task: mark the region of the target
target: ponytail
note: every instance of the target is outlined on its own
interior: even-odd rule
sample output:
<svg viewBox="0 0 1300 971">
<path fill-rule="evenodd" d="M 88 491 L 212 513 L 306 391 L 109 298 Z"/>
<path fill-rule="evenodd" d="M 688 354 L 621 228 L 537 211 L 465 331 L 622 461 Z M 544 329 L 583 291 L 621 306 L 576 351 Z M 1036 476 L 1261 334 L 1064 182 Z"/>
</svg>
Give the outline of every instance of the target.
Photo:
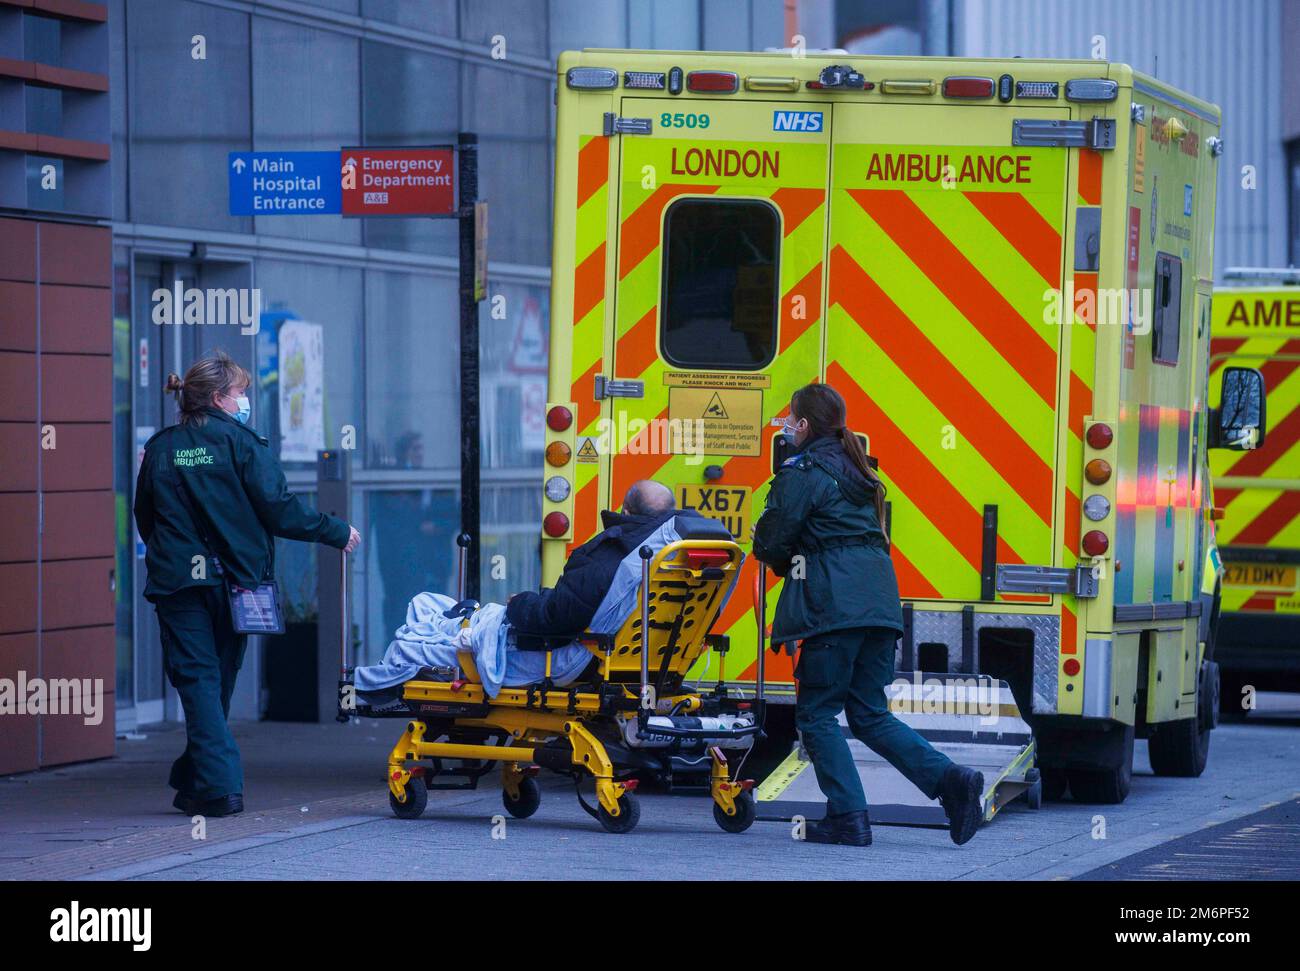
<svg viewBox="0 0 1300 971">
<path fill-rule="evenodd" d="M 835 436 L 852 463 L 873 487 L 873 498 L 880 528 L 885 530 L 885 504 L 886 486 L 871 466 L 861 442 L 846 424 L 847 409 L 844 398 L 829 384 L 812 383 L 799 389 L 792 396 L 792 413 L 807 421 L 812 436 Z"/>
</svg>

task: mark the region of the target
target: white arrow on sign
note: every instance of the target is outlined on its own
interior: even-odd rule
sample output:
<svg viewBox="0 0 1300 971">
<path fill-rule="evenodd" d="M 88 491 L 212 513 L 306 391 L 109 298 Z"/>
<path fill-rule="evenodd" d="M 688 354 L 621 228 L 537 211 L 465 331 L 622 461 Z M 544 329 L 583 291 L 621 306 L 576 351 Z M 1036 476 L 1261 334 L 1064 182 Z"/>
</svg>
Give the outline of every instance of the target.
<svg viewBox="0 0 1300 971">
<path fill-rule="evenodd" d="M 241 158 L 236 158 L 232 164 L 232 166 L 237 172 L 242 174 L 242 172 L 246 165 L 245 161 Z"/>
<path fill-rule="evenodd" d="M 357 164 L 355 158 L 350 157 L 344 164 L 345 167 L 351 167 L 355 168 Z"/>
</svg>

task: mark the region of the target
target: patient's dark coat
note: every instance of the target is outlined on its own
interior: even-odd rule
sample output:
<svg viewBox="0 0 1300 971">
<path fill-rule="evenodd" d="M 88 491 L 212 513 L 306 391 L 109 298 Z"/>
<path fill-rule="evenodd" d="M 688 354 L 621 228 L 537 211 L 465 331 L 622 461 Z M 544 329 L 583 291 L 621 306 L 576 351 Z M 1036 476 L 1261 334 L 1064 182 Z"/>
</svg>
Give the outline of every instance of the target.
<svg viewBox="0 0 1300 971">
<path fill-rule="evenodd" d="M 570 634 L 584 631 L 610 588 L 620 563 L 665 522 L 675 516 L 693 520 L 704 520 L 695 510 L 673 510 L 654 516 L 635 516 L 607 511 L 601 512 L 605 529 L 572 553 L 555 587 L 515 595 L 507 605 L 506 616 L 512 626 L 525 633 L 545 635 Z M 721 538 L 730 538 L 724 528 L 720 528 Z"/>
</svg>

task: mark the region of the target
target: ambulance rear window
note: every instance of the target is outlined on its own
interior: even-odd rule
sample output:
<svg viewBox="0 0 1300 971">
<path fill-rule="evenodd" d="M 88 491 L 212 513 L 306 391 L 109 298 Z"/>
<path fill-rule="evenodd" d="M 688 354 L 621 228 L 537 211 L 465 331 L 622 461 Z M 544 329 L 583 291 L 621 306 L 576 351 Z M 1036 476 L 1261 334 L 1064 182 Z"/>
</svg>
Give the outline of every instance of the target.
<svg viewBox="0 0 1300 971">
<path fill-rule="evenodd" d="M 1181 260 L 1167 253 L 1157 252 L 1155 269 L 1154 308 L 1152 327 L 1152 357 L 1157 364 L 1177 365 L 1179 357 L 1182 295 L 1182 271 Z"/>
<path fill-rule="evenodd" d="M 763 367 L 774 358 L 777 341 L 779 216 L 772 204 L 757 200 L 721 200 L 692 198 L 675 201 L 666 213 L 661 343 L 664 358 L 674 366 L 755 370 Z"/>
</svg>

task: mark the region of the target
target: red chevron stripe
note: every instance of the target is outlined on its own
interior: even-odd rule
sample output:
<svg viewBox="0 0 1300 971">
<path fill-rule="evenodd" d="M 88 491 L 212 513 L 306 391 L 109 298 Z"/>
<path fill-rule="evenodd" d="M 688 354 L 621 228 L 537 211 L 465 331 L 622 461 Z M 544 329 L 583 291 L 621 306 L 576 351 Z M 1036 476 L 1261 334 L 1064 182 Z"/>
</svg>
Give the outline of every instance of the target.
<svg viewBox="0 0 1300 971">
<path fill-rule="evenodd" d="M 577 208 L 581 206 L 602 187 L 607 184 L 609 148 L 608 140 L 602 137 L 594 137 L 578 152 L 577 199 Z"/>
<path fill-rule="evenodd" d="M 1091 149 L 1081 149 L 1079 153 L 1079 164 L 1078 191 L 1087 205 L 1096 206 L 1101 205 L 1102 185 L 1102 173 L 1103 161 L 1100 153 Z"/>
<path fill-rule="evenodd" d="M 1300 366 L 1300 340 L 1287 340 L 1277 350 L 1277 355 L 1299 355 L 1292 360 L 1281 360 L 1275 357 L 1262 365 L 1260 370 L 1265 380 L 1266 389 L 1275 389 Z"/>
<path fill-rule="evenodd" d="M 612 461 L 613 473 L 613 490 L 611 494 L 611 502 L 620 504 L 626 491 L 634 482 L 645 479 L 652 479 L 672 456 L 668 454 L 647 452 L 659 422 L 667 421 L 669 412 L 666 407 L 651 422 L 620 449 L 616 450 Z M 618 444 L 611 442 L 611 448 Z"/>
<path fill-rule="evenodd" d="M 965 192 L 964 195 L 1051 287 L 1059 286 L 1061 278 L 1061 235 L 1021 194 L 1012 192 Z"/>
<path fill-rule="evenodd" d="M 877 284 L 840 246 L 836 246 L 831 255 L 832 304 L 838 302 L 875 342 L 980 453 L 1046 525 L 1051 525 L 1052 469 L 1033 451 L 995 407 L 970 385 L 963 375 L 892 301 Z"/>
<path fill-rule="evenodd" d="M 598 512 L 597 505 L 599 476 L 593 478 L 580 488 L 575 496 L 573 523 L 573 531 L 574 539 L 566 545 L 566 558 L 571 555 L 574 549 L 594 536 L 598 529 Z"/>
<path fill-rule="evenodd" d="M 810 327 L 820 320 L 822 263 L 818 263 L 797 283 L 783 296 L 781 307 L 781 328 L 780 351 L 783 352 Z M 793 318 L 792 305 L 795 297 L 803 297 L 803 319 Z"/>
<path fill-rule="evenodd" d="M 656 334 L 657 306 L 652 308 L 617 341 L 614 367 L 615 373 L 624 378 L 637 378 L 658 359 Z"/>
<path fill-rule="evenodd" d="M 619 278 L 624 278 L 660 245 L 663 209 L 677 196 L 684 194 L 710 194 L 716 192 L 720 186 L 672 184 L 663 184 L 623 221 L 620 231 Z"/>
<path fill-rule="evenodd" d="M 796 229 L 814 212 L 823 204 L 826 192 L 822 189 L 798 188 L 781 188 L 772 194 L 771 200 L 782 212 L 784 228 L 783 233 L 786 237 Z"/>
<path fill-rule="evenodd" d="M 1267 428 L 1263 446 L 1246 452 L 1227 470 L 1226 475 L 1237 476 L 1261 476 L 1288 450 L 1300 440 L 1300 407 L 1296 407 L 1277 424 Z"/>
<path fill-rule="evenodd" d="M 904 599 L 942 599 L 941 594 L 899 548 L 897 542 L 891 542 L 891 555 L 900 592 L 900 597 Z"/>
<path fill-rule="evenodd" d="M 600 404 L 594 397 L 594 378 L 601 370 L 604 360 L 597 360 L 583 375 L 573 382 L 571 389 L 571 400 L 575 402 L 577 410 L 576 421 L 576 431 L 580 433 L 586 429 L 600 416 Z"/>
<path fill-rule="evenodd" d="M 975 570 L 981 570 L 983 517 L 915 444 L 837 362 L 828 366 L 827 379 L 845 398 L 852 423 L 869 431 L 874 452 L 882 456 L 881 469 Z M 998 562 L 1019 564 L 1022 560 L 999 536 L 998 543 Z"/>
<path fill-rule="evenodd" d="M 1036 328 L 1015 309 L 1001 292 L 980 273 L 955 244 L 937 228 L 902 190 L 849 190 L 849 194 L 893 240 L 949 301 L 1015 369 L 1049 406 L 1055 407 L 1056 353 L 1045 338 L 1045 328 Z"/>
<path fill-rule="evenodd" d="M 1243 544 L 1266 545 L 1293 520 L 1300 515 L 1300 491 L 1287 491 L 1277 498 L 1233 538 L 1233 544 Z"/>
<path fill-rule="evenodd" d="M 603 242 L 575 268 L 574 289 L 574 311 L 573 324 L 577 324 L 604 299 L 605 281 L 605 243 Z"/>
</svg>

